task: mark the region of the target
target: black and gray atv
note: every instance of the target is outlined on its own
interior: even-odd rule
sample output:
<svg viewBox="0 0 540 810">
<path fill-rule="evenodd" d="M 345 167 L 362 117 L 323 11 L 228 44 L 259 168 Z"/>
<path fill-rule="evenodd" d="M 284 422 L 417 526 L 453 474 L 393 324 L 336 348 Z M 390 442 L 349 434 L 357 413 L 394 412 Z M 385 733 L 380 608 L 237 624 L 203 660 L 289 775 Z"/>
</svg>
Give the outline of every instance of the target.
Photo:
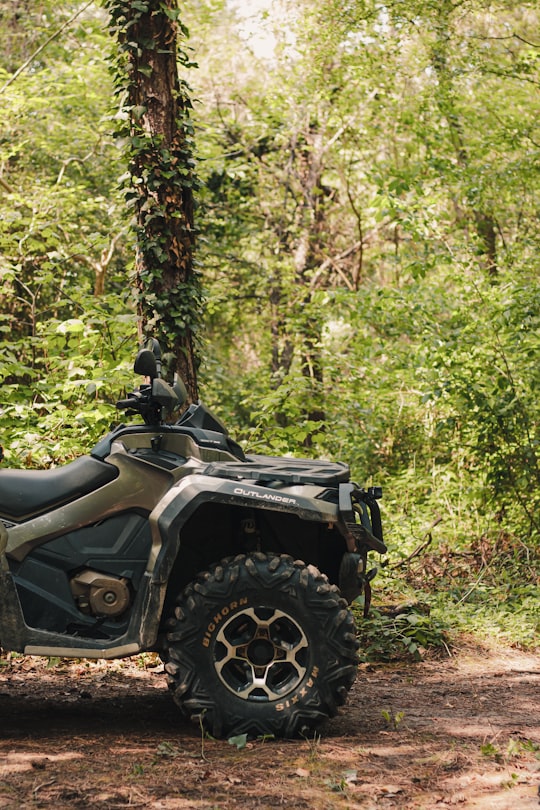
<svg viewBox="0 0 540 810">
<path fill-rule="evenodd" d="M 154 650 L 162 657 L 175 700 L 186 716 L 199 718 L 215 737 L 236 734 L 290 736 L 307 733 L 333 714 L 344 701 L 357 673 L 356 627 L 348 604 L 363 592 L 368 605 L 372 575 L 367 566 L 368 551 L 384 553 L 377 488 L 361 489 L 349 480 L 349 468 L 343 463 L 244 454 L 217 418 L 201 404 L 190 405 L 174 425 L 169 421 L 182 402 L 182 391 L 161 379 L 159 346 L 153 341 L 138 353 L 134 368 L 146 382 L 117 406 L 142 418 L 143 424 L 119 425 L 86 455 L 63 467 L 42 471 L 0 470 L 0 647 L 32 655 L 114 659 Z"/>
</svg>

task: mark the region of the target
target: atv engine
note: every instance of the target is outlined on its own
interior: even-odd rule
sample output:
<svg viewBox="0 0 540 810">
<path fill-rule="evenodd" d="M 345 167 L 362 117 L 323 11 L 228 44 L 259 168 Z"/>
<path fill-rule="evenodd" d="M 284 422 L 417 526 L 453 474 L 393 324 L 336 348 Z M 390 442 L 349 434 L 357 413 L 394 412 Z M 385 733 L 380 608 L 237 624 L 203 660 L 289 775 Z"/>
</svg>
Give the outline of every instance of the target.
<svg viewBox="0 0 540 810">
<path fill-rule="evenodd" d="M 90 569 L 85 569 L 71 579 L 70 584 L 73 596 L 81 612 L 98 617 L 117 617 L 126 611 L 130 604 L 130 593 L 127 579 L 104 574 Z"/>
</svg>

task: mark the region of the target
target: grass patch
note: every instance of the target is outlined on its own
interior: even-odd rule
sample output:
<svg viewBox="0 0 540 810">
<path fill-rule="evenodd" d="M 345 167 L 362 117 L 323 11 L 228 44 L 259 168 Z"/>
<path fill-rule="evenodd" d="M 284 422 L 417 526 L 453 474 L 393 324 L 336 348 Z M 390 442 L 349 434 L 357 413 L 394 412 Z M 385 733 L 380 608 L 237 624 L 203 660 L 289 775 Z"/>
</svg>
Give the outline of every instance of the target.
<svg viewBox="0 0 540 810">
<path fill-rule="evenodd" d="M 448 653 L 448 627 L 438 618 L 433 615 L 425 604 L 404 604 L 394 607 L 388 606 L 382 609 L 372 608 L 367 619 L 362 618 L 360 605 L 353 605 L 353 611 L 356 615 L 360 645 L 359 656 L 363 662 L 388 661 L 403 659 L 421 660 L 428 652 L 436 650 Z"/>
<path fill-rule="evenodd" d="M 459 636 L 475 637 L 480 640 L 530 651 L 540 650 L 540 599 L 537 585 L 530 583 L 514 585 L 504 575 L 498 583 L 492 575 L 488 582 L 479 577 L 472 581 L 464 577 L 435 580 L 421 588 L 413 587 L 407 577 L 384 570 L 377 593 L 384 601 L 373 606 L 367 619 L 363 619 L 361 599 L 352 606 L 357 621 L 361 660 L 365 662 L 388 661 L 403 659 L 419 660 L 430 654 L 449 654 L 452 648 L 459 648 Z"/>
<path fill-rule="evenodd" d="M 483 640 L 489 640 L 502 644 L 532 651 L 540 649 L 540 600 L 537 587 L 533 585 L 514 586 L 510 589 L 503 585 L 478 586 L 470 593 L 465 588 L 461 594 L 458 590 L 451 594 L 435 594 L 432 598 L 432 615 L 445 623 L 452 632 L 472 634 Z"/>
</svg>

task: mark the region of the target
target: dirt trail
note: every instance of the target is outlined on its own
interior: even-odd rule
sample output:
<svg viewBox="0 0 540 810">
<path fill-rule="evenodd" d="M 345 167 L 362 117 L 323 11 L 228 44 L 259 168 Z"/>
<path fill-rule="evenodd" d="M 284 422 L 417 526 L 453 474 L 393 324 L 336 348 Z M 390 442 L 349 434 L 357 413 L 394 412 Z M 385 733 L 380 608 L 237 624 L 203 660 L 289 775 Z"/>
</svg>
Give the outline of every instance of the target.
<svg viewBox="0 0 540 810">
<path fill-rule="evenodd" d="M 141 807 L 157 810 L 227 810 L 231 808 L 311 808 L 430 810 L 465 808 L 477 810 L 527 810 L 540 807 L 540 656 L 515 651 L 470 649 L 450 659 L 412 664 L 363 666 L 346 707 L 314 739 L 294 741 L 254 741 L 241 750 L 225 741 L 204 739 L 199 728 L 181 720 L 167 691 L 160 667 L 143 669 L 135 662 L 79 662 L 48 668 L 40 659 L 20 658 L 0 668 L 0 808 L 108 808 Z"/>
</svg>

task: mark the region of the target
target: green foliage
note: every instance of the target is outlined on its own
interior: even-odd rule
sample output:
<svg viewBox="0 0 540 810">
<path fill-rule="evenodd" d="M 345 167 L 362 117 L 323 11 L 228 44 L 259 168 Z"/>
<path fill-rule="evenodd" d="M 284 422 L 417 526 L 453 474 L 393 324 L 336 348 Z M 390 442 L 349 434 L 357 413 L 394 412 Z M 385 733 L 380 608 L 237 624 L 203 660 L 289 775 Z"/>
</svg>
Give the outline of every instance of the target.
<svg viewBox="0 0 540 810">
<path fill-rule="evenodd" d="M 540 608 L 537 585 L 519 583 L 518 575 L 507 575 L 507 582 L 481 584 L 474 588 L 474 582 L 466 588 L 465 582 L 455 583 L 453 588 L 435 597 L 433 611 L 435 616 L 443 619 L 454 632 L 473 633 L 487 643 L 499 643 L 503 645 L 514 645 L 524 649 L 538 650 L 538 640 L 540 636 Z"/>
<path fill-rule="evenodd" d="M 0 412 L 0 432 L 5 451 L 6 463 L 10 466 L 46 466 L 68 460 L 89 450 L 118 418 L 114 404 L 124 389 L 132 385 L 133 347 L 136 343 L 136 325 L 134 315 L 125 314 L 121 300 L 116 308 L 100 305 L 90 298 L 79 302 L 81 309 L 80 317 L 63 320 L 52 318 L 36 324 L 36 336 L 9 342 L 5 349 L 1 372 L 2 377 L 3 403 Z"/>
<path fill-rule="evenodd" d="M 540 299 L 535 281 L 519 278 L 483 290 L 477 282 L 468 289 L 472 301 L 450 315 L 449 337 L 434 355 L 435 386 L 431 396 L 441 400 L 448 414 L 445 429 L 459 435 L 462 445 L 469 447 L 470 464 L 482 470 L 492 500 L 504 512 L 510 510 L 529 522 L 531 531 L 538 533 L 540 529 L 537 516 L 540 503 L 540 479 L 537 388 L 540 382 L 540 369 L 538 365 L 538 332 L 540 324 Z M 474 311 L 483 313 L 475 317 Z M 446 407 L 451 400 L 451 410 Z"/>
<path fill-rule="evenodd" d="M 531 753 L 535 754 L 537 759 L 540 759 L 540 746 L 532 740 L 526 740 L 510 738 L 506 747 L 506 749 L 502 749 L 495 739 L 483 743 L 480 748 L 482 755 L 495 761 L 502 764 L 509 764 L 524 753 Z M 510 787 L 517 783 L 518 774 L 511 774 L 511 781 L 505 786 Z"/>
<path fill-rule="evenodd" d="M 128 340 L 130 361 L 136 332 L 132 304 L 126 284 L 127 257 L 123 252 L 124 221 L 116 184 L 120 169 L 118 152 L 109 134 L 111 85 L 104 56 L 106 49 L 103 11 L 64 0 L 60 3 L 46 3 L 13 16 L 9 23 L 9 45 L 1 52 L 0 71 L 5 67 L 3 87 L 4 134 L 0 141 L 0 333 L 3 345 L 0 373 L 3 394 L 0 415 L 1 439 L 9 465 L 50 465 L 86 451 L 116 418 L 113 402 L 128 377 L 124 344 Z M 7 30 L 0 25 L 0 37 L 3 43 Z"/>
<path fill-rule="evenodd" d="M 89 9 L 64 31 L 64 36 L 50 43 L 37 59 L 2 91 L 4 117 L 3 136 L 0 140 L 2 191 L 0 198 L 0 272 L 4 286 L 6 273 L 13 273 L 21 285 L 33 286 L 35 275 L 41 276 L 41 299 L 45 305 L 48 290 L 61 287 L 68 296 L 70 284 L 94 285 L 97 266 L 105 269 L 113 257 L 104 258 L 122 229 L 115 183 L 119 173 L 118 154 L 107 132 L 110 103 L 107 91 L 110 86 L 106 65 L 102 56 L 104 48 L 103 18 L 99 10 Z M 43 13 L 19 15 L 13 25 L 15 40 L 22 47 L 28 37 L 43 44 L 54 27 L 74 10 L 76 3 L 63 3 L 61 8 L 44 6 Z M 23 308 L 18 310 L 15 326 L 18 332 L 33 317 L 32 308 L 23 293 Z M 5 298 L 1 310 L 6 314 Z"/>
<path fill-rule="evenodd" d="M 405 716 L 405 713 L 401 711 L 395 712 L 386 709 L 381 711 L 382 718 L 387 722 L 387 724 L 395 730 L 397 731 Z"/>
<path fill-rule="evenodd" d="M 356 615 L 361 659 L 366 662 L 389 661 L 408 659 L 417 661 L 426 656 L 439 655 L 450 655 L 461 634 L 468 636 L 474 635 L 481 643 L 515 646 L 524 649 L 537 650 L 540 630 L 540 606 L 536 585 L 520 582 L 517 572 L 508 572 L 506 577 L 495 568 L 486 576 L 474 577 L 474 573 L 463 568 L 459 573 L 454 569 L 445 573 L 448 562 L 443 551 L 433 553 L 433 564 L 439 572 L 439 577 L 425 569 L 422 578 L 384 569 L 381 577 L 376 580 L 375 602 L 367 619 L 362 617 L 361 600 L 353 603 L 353 611 Z M 386 604 L 392 598 L 404 600 L 398 607 Z"/>
<path fill-rule="evenodd" d="M 198 262 L 207 298 L 201 378 L 203 396 L 250 451 L 347 460 L 358 483 L 384 486 L 383 519 L 394 575 L 380 585 L 429 602 L 431 614 L 376 615 L 363 627 L 369 655 L 414 655 L 422 647 L 440 647 L 450 626 L 532 646 L 538 630 L 537 558 L 540 541 L 539 405 L 538 174 L 538 50 L 534 46 L 539 11 L 532 3 L 432 3 L 408 0 L 385 7 L 370 1 L 302 0 L 277 21 L 268 10 L 276 45 L 274 56 L 254 58 L 228 5 L 218 0 L 178 10 L 172 2 L 107 0 L 118 41 L 115 112 L 109 113 L 114 89 L 106 68 L 106 15 L 92 4 L 74 19 L 79 4 L 47 2 L 0 25 L 0 81 L 5 122 L 0 144 L 0 311 L 2 402 L 0 429 L 10 465 L 55 463 L 88 448 L 115 417 L 113 402 L 130 377 L 137 304 L 128 291 L 135 270 L 123 199 L 126 193 L 140 219 L 144 292 L 136 294 L 169 342 L 180 332 L 200 330 L 201 276 L 162 291 L 169 241 L 162 227 L 177 194 L 197 195 Z M 152 79 L 127 23 L 140 21 L 150 8 L 178 27 L 182 76 L 197 57 L 191 91 L 181 77 L 177 124 L 186 137 L 173 148 L 147 133 L 147 105 L 128 97 L 137 82 Z M 157 57 L 156 42 L 149 37 L 140 49 Z M 16 69 L 51 40 L 12 82 Z M 181 217 L 179 239 L 192 240 Z"/>
<path fill-rule="evenodd" d="M 396 612 L 380 610 L 372 607 L 369 618 L 362 618 L 358 614 L 358 635 L 360 643 L 359 655 L 363 662 L 384 661 L 406 658 L 419 661 L 426 652 L 437 650 L 447 653 L 448 629 L 449 625 L 414 607 L 405 605 Z"/>
</svg>

